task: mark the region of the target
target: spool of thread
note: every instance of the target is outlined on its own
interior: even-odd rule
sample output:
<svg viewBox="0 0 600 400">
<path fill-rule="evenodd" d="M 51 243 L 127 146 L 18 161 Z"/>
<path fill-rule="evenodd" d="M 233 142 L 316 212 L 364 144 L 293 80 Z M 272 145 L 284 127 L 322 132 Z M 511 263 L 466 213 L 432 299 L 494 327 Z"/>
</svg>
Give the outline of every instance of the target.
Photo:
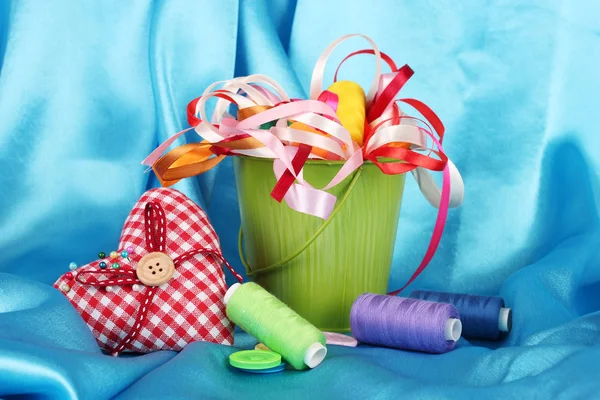
<svg viewBox="0 0 600 400">
<path fill-rule="evenodd" d="M 359 146 L 363 145 L 366 109 L 366 97 L 363 89 L 358 83 L 350 81 L 337 81 L 330 86 L 327 90 L 338 95 L 338 104 L 336 113 L 341 123 L 349 132 L 352 138 Z"/>
<path fill-rule="evenodd" d="M 225 295 L 226 313 L 230 320 L 263 343 L 270 349 L 279 354 L 291 365 L 298 370 L 317 367 L 327 355 L 326 340 L 322 332 L 292 310 L 274 296 L 258 285 L 252 282 L 242 284 L 236 283 L 229 288 Z"/>
<path fill-rule="evenodd" d="M 422 351 L 432 353 L 444 353 L 453 349 L 461 335 L 462 326 L 458 312 L 453 305 L 445 303 L 438 303 L 414 299 L 366 293 L 358 297 L 353 304 L 350 316 L 350 322 L 353 335 L 359 342 L 401 349 Z"/>
<path fill-rule="evenodd" d="M 453 304 L 459 312 L 463 326 L 463 336 L 467 338 L 491 340 L 499 340 L 511 330 L 512 324 L 512 312 L 510 308 L 505 308 L 505 304 L 503 299 L 499 297 L 491 297 L 463 294 L 457 294 L 441 292 L 418 290 L 414 290 L 409 297 L 413 298 Z"/>
</svg>

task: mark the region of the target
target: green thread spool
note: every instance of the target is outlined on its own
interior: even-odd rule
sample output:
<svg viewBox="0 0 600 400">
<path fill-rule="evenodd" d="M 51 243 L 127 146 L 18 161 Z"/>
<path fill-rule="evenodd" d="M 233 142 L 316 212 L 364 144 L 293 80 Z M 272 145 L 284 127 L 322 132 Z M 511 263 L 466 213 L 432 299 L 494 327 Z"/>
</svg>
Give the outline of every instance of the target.
<svg viewBox="0 0 600 400">
<path fill-rule="evenodd" d="M 249 282 L 242 285 L 237 283 L 231 286 L 225 295 L 226 313 L 229 319 L 263 343 L 273 351 L 280 354 L 291 365 L 298 370 L 317 367 L 327 355 L 326 339 L 323 333 L 279 300 L 256 283 Z"/>
</svg>

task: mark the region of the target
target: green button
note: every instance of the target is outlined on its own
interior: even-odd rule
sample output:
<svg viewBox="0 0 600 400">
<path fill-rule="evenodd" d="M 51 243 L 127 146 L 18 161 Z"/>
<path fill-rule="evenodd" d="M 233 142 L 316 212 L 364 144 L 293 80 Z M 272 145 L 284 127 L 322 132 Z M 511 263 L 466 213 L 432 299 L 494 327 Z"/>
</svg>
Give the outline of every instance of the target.
<svg viewBox="0 0 600 400">
<path fill-rule="evenodd" d="M 256 370 L 266 369 L 275 367 L 281 364 L 281 356 L 275 352 L 259 350 L 247 350 L 234 353 L 232 353 L 229 357 L 230 364 L 234 367 L 243 369 Z"/>
</svg>

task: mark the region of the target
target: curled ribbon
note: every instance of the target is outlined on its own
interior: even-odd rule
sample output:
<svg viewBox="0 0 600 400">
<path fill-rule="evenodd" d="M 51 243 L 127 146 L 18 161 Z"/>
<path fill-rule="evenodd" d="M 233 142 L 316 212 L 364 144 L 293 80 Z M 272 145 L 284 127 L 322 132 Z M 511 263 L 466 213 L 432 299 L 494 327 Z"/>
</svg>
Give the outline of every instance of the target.
<svg viewBox="0 0 600 400">
<path fill-rule="evenodd" d="M 132 330 L 127 333 L 109 352 L 115 356 L 121 352 L 138 336 L 143 322 L 147 316 L 149 308 L 158 290 L 158 286 L 145 286 L 137 277 L 136 270 L 131 267 L 125 268 L 106 270 L 98 268 L 79 272 L 76 277 L 77 281 L 82 284 L 100 288 L 106 288 L 110 286 L 119 286 L 138 285 L 143 288 L 138 311 L 136 315 Z M 145 207 L 144 219 L 146 251 L 151 252 L 166 252 L 167 227 L 165 213 L 158 202 L 148 202 Z M 196 246 L 188 251 L 172 259 L 176 270 L 183 263 L 198 254 L 210 256 L 224 264 L 240 283 L 243 279 L 224 258 L 220 252 L 210 249 Z"/>
<path fill-rule="evenodd" d="M 430 260 L 441 238 L 448 208 L 461 205 L 464 194 L 464 186 L 459 173 L 442 148 L 445 129 L 439 117 L 424 102 L 409 98 L 395 99 L 414 72 L 407 64 L 398 69 L 391 57 L 380 51 L 371 39 L 363 35 L 347 35 L 332 43 L 316 62 L 311 81 L 309 100 L 291 100 L 277 83 L 264 75 L 254 75 L 216 83 L 208 87 L 202 96 L 193 100 L 187 107 L 188 122 L 204 140 L 200 143 L 186 144 L 163 154 L 185 131 L 179 133 L 162 144 L 142 162 L 152 167 L 163 185 L 170 185 L 183 178 L 200 174 L 215 166 L 227 155 L 243 155 L 273 159 L 274 174 L 277 181 L 270 195 L 277 201 L 284 201 L 294 210 L 327 219 L 336 205 L 336 197 L 326 191 L 351 175 L 365 162 L 372 162 L 385 174 L 398 174 L 411 172 L 428 201 L 439 210 L 434 231 L 427 254 L 412 281 Z M 337 45 L 353 36 L 359 36 L 368 41 L 372 48 L 358 51 L 347 56 L 336 70 L 334 81 L 342 64 L 349 58 L 359 54 L 368 54 L 376 56 L 376 69 L 367 97 L 366 126 L 363 146 L 359 148 L 336 116 L 337 100 L 334 94 L 323 90 L 323 75 L 327 60 Z M 343 161 L 343 166 L 324 188 L 315 188 L 303 179 L 303 165 L 311 158 L 322 158 L 323 152 L 332 158 Z M 398 103 L 410 105 L 423 116 L 423 120 L 405 115 Z M 428 171 L 443 171 L 443 181 L 441 191 Z M 212 97 L 217 101 L 211 120 L 206 113 L 205 103 Z M 237 120 L 226 113 L 227 107 L 230 103 L 238 108 Z M 299 130 L 289 125 L 296 122 L 309 126 L 310 130 Z M 393 72 L 381 74 L 382 59 Z"/>
</svg>

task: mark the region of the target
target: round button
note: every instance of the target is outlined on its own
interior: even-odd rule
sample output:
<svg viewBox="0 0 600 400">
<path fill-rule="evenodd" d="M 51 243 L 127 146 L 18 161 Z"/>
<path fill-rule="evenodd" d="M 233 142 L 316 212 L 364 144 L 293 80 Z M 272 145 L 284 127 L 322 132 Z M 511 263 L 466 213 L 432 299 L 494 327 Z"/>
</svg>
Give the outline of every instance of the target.
<svg viewBox="0 0 600 400">
<path fill-rule="evenodd" d="M 169 281 L 172 277 L 175 271 L 175 267 L 172 259 L 167 255 L 161 252 L 152 252 L 142 257 L 138 263 L 136 270 L 138 279 L 147 286 L 159 286 Z"/>
<path fill-rule="evenodd" d="M 281 363 L 281 356 L 278 354 L 270 351 L 254 350 L 245 350 L 232 353 L 229 357 L 230 364 L 234 367 L 242 369 L 253 370 L 270 369 L 279 366 Z"/>
</svg>

